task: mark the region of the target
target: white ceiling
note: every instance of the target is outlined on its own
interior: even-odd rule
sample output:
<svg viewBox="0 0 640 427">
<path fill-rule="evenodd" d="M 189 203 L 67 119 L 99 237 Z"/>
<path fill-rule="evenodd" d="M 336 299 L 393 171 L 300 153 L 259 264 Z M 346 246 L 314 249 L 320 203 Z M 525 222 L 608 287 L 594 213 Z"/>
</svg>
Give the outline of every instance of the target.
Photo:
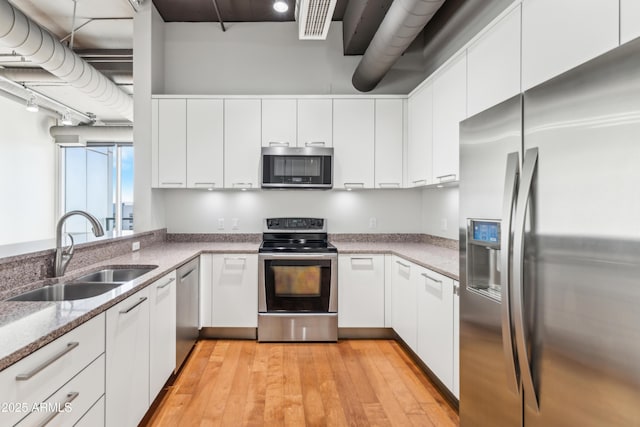
<svg viewBox="0 0 640 427">
<path fill-rule="evenodd" d="M 87 23 L 74 33 L 74 50 L 101 49 L 133 49 L 133 20 L 134 10 L 128 0 L 77 0 L 75 25 L 76 29 L 83 24 Z M 72 29 L 74 0 L 9 0 L 12 4 L 41 26 L 62 40 L 70 34 Z M 82 112 L 90 112 L 103 122 L 124 122 L 124 118 L 116 112 L 97 103 L 73 87 L 57 83 L 27 83 L 30 88 Z M 34 65 L 17 56 L 13 57 L 10 49 L 0 47 L 0 67 L 32 67 Z M 132 94 L 133 88 L 132 84 L 120 86 L 126 91 Z M 95 64 L 97 69 L 101 64 Z M 95 19 L 88 23 L 90 19 Z"/>
</svg>

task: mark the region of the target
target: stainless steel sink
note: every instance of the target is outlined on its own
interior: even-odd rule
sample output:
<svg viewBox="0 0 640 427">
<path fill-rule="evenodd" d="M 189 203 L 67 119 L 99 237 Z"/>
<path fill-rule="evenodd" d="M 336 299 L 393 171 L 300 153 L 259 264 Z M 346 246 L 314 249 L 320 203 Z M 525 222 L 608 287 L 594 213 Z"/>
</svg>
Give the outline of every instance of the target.
<svg viewBox="0 0 640 427">
<path fill-rule="evenodd" d="M 123 285 L 123 283 L 89 283 L 75 282 L 73 283 L 47 286 L 28 292 L 24 293 L 9 299 L 9 301 L 62 301 L 83 299 L 97 296 L 103 294 Z"/>
<path fill-rule="evenodd" d="M 132 268 L 127 267 L 119 268 L 109 268 L 97 271 L 86 275 L 67 283 L 61 283 L 54 285 L 46 286 L 32 291 L 24 293 L 9 299 L 9 301 L 63 301 L 84 299 L 94 297 L 103 294 L 121 286 L 139 277 L 158 267 L 156 266 L 144 266 Z"/>
<path fill-rule="evenodd" d="M 97 271 L 86 275 L 71 282 L 73 283 L 83 282 L 102 283 L 124 283 L 135 279 L 158 267 L 156 266 L 144 266 L 146 267 L 127 268 L 110 268 Z"/>
</svg>

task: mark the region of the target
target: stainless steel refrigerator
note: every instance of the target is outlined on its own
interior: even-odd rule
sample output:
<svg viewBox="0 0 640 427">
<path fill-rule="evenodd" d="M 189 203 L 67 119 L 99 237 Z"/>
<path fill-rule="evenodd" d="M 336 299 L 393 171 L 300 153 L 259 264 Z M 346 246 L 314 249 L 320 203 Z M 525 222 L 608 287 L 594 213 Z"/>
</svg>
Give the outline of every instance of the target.
<svg viewBox="0 0 640 427">
<path fill-rule="evenodd" d="M 640 40 L 633 41 L 460 123 L 460 260 L 461 302 L 460 352 L 461 375 L 460 420 L 462 426 L 534 427 L 551 426 L 640 426 Z"/>
</svg>

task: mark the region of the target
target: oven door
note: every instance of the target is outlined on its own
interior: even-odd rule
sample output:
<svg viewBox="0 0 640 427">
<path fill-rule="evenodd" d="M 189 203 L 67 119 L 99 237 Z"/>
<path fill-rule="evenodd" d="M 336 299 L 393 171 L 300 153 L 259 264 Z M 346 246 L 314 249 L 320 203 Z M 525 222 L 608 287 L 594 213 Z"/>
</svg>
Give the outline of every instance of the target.
<svg viewBox="0 0 640 427">
<path fill-rule="evenodd" d="M 337 254 L 333 253 L 325 254 L 301 254 L 297 253 L 277 254 L 269 254 L 261 253 L 259 257 L 259 312 L 264 313 L 333 313 L 337 312 Z"/>
</svg>

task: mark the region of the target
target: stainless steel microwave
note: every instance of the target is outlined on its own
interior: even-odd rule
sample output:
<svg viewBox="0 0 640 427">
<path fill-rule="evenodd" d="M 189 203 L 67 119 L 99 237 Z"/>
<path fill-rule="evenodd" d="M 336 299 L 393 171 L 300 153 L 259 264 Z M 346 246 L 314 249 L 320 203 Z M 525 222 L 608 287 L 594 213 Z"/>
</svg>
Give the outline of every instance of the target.
<svg viewBox="0 0 640 427">
<path fill-rule="evenodd" d="M 333 185 L 333 148 L 321 147 L 263 147 L 261 152 L 262 162 L 262 188 L 268 188 L 330 189 Z"/>
</svg>

